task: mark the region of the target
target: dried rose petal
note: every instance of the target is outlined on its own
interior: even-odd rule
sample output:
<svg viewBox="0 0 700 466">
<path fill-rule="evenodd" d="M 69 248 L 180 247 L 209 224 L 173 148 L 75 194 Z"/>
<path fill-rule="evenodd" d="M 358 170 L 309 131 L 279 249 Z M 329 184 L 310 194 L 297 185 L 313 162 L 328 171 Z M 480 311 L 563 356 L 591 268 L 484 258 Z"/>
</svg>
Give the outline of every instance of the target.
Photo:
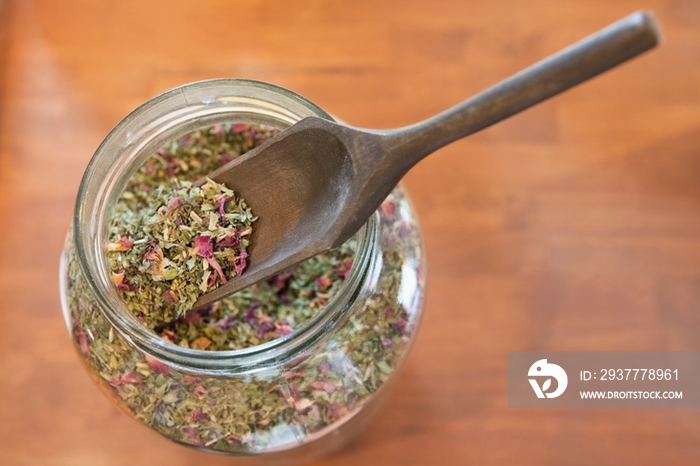
<svg viewBox="0 0 700 466">
<path fill-rule="evenodd" d="M 149 248 L 143 257 L 145 261 L 151 262 L 155 264 L 159 264 L 162 263 L 164 257 L 163 252 L 159 245 L 154 242 L 149 242 Z"/>
<path fill-rule="evenodd" d="M 213 251 L 211 241 L 211 236 L 202 235 L 195 237 L 195 245 L 192 253 L 204 258 L 208 258 L 213 257 Z"/>
<path fill-rule="evenodd" d="M 86 332 L 80 331 L 73 332 L 78 339 L 78 340 L 81 350 L 84 354 L 88 354 L 89 352 L 89 345 L 87 336 Z"/>
<path fill-rule="evenodd" d="M 221 159 L 222 164 L 224 164 L 224 165 L 230 162 L 236 158 L 226 153 L 222 153 L 220 157 Z"/>
<path fill-rule="evenodd" d="M 235 249 L 240 248 L 241 245 L 240 240 L 235 233 L 230 233 L 232 234 L 217 238 L 216 246 L 217 250 L 221 251 L 227 248 L 231 248 Z"/>
<path fill-rule="evenodd" d="M 286 335 L 292 332 L 292 329 L 287 321 L 281 320 L 278 319 L 274 324 L 277 331 L 282 335 Z"/>
<path fill-rule="evenodd" d="M 160 336 L 166 340 L 171 341 L 169 342 L 175 343 L 177 342 L 178 338 L 177 334 L 176 334 L 170 330 L 166 330 L 162 331 Z"/>
<path fill-rule="evenodd" d="M 289 380 L 293 378 L 301 375 L 300 370 L 301 369 L 294 369 L 284 373 L 283 376 L 286 379 L 284 380 Z"/>
<path fill-rule="evenodd" d="M 226 202 L 232 201 L 236 199 L 235 198 L 234 196 L 223 196 L 219 199 L 218 210 L 219 212 L 222 217 L 226 214 L 225 210 L 225 206 Z"/>
<path fill-rule="evenodd" d="M 172 294 L 170 289 L 169 289 L 165 291 L 164 295 L 164 299 L 169 302 L 172 303 L 173 303 L 176 301 Z"/>
<path fill-rule="evenodd" d="M 339 420 L 346 416 L 349 412 L 346 406 L 342 405 L 338 403 L 330 403 L 326 406 L 331 410 L 334 420 Z"/>
<path fill-rule="evenodd" d="M 285 271 L 274 276 L 267 280 L 272 285 L 276 292 L 280 293 L 279 292 L 287 288 L 288 282 L 293 275 L 291 271 Z"/>
<path fill-rule="evenodd" d="M 194 409 L 188 418 L 189 422 L 201 423 L 209 421 L 209 416 L 200 409 Z"/>
<path fill-rule="evenodd" d="M 399 226 L 396 231 L 399 237 L 404 238 L 412 231 L 411 225 L 404 221 Z"/>
<path fill-rule="evenodd" d="M 114 242 L 108 244 L 108 251 L 113 252 L 123 251 L 127 251 L 133 247 L 134 243 L 129 239 L 125 237 L 122 237 Z"/>
<path fill-rule="evenodd" d="M 237 324 L 238 320 L 235 316 L 225 315 L 224 317 L 214 322 L 213 325 L 214 325 L 224 330 L 227 330 L 234 327 Z"/>
<path fill-rule="evenodd" d="M 210 133 L 218 138 L 222 138 L 224 134 L 224 129 L 223 125 L 219 124 L 215 125 L 213 125 L 210 130 Z"/>
<path fill-rule="evenodd" d="M 207 394 L 208 392 L 205 388 L 200 385 L 196 385 L 192 393 L 196 396 L 201 396 Z"/>
<path fill-rule="evenodd" d="M 118 380 L 112 381 L 112 385 L 118 386 L 127 383 L 134 383 L 138 384 L 142 382 L 142 376 L 133 374 L 134 373 L 130 371 L 126 371 Z"/>
<path fill-rule="evenodd" d="M 246 143 L 250 145 L 253 145 L 255 136 L 255 132 L 251 131 L 246 135 Z"/>
<path fill-rule="evenodd" d="M 385 217 L 389 220 L 393 220 L 396 213 L 397 205 L 395 202 L 386 201 L 381 204 L 378 210 L 381 215 Z"/>
<path fill-rule="evenodd" d="M 316 287 L 317 286 L 320 290 L 324 290 L 329 287 L 332 283 L 331 279 L 327 277 L 323 276 L 319 277 L 315 280 Z"/>
<path fill-rule="evenodd" d="M 211 257 L 207 257 L 206 259 L 210 266 L 215 269 L 223 283 L 227 283 L 227 280 L 224 274 L 220 265 L 213 256 Z M 238 272 L 238 268 L 236 268 L 237 274 Z"/>
<path fill-rule="evenodd" d="M 198 429 L 192 427 L 188 427 L 186 430 L 186 435 L 187 439 L 191 444 L 196 445 L 204 445 L 204 442 L 198 438 Z"/>
<path fill-rule="evenodd" d="M 164 363 L 160 361 L 149 356 L 146 356 L 146 361 L 150 368 L 156 372 L 167 376 L 170 372 L 170 367 Z"/>
<path fill-rule="evenodd" d="M 248 130 L 250 128 L 250 124 L 236 123 L 232 125 L 232 132 L 235 133 L 241 133 Z"/>
<path fill-rule="evenodd" d="M 187 133 L 189 134 L 186 134 L 180 138 L 180 142 L 185 146 L 188 147 L 192 144 L 193 140 L 191 133 Z M 161 151 L 160 155 L 163 155 L 162 149 L 158 149 Z"/>
<path fill-rule="evenodd" d="M 175 322 L 191 323 L 201 321 L 201 313 L 203 312 L 202 308 L 194 311 L 190 312 L 180 319 Z"/>
<path fill-rule="evenodd" d="M 342 263 L 340 267 L 339 267 L 333 270 L 336 274 L 344 279 L 346 279 L 349 274 L 353 264 L 353 259 L 348 259 Z"/>
<path fill-rule="evenodd" d="M 316 381 L 311 384 L 311 387 L 315 390 L 321 391 L 325 391 L 327 393 L 331 393 L 335 391 L 336 387 L 332 382 L 328 381 Z"/>
<path fill-rule="evenodd" d="M 235 259 L 234 260 L 234 265 L 236 273 L 239 277 L 242 274 L 244 269 L 246 268 L 247 264 L 246 258 L 250 255 L 245 251 L 241 251 L 240 255 Z"/>
<path fill-rule="evenodd" d="M 178 158 L 170 155 L 167 159 L 167 167 L 166 171 L 168 176 L 172 177 L 179 173 L 181 168 L 181 162 Z"/>
<path fill-rule="evenodd" d="M 183 206 L 184 202 L 180 197 L 176 197 L 168 203 L 168 204 L 165 215 L 166 217 L 178 209 Z"/>
<path fill-rule="evenodd" d="M 320 372 L 321 372 L 321 375 L 324 376 L 330 371 L 330 364 L 326 362 L 322 363 L 320 363 L 318 367 Z"/>
<path fill-rule="evenodd" d="M 265 334 L 266 333 L 275 330 L 275 326 L 269 323 L 265 322 L 261 326 L 258 330 L 257 337 L 258 339 L 262 339 Z"/>
<path fill-rule="evenodd" d="M 408 322 L 404 319 L 399 318 L 390 323 L 391 326 L 397 329 L 403 330 L 405 327 L 407 323 Z"/>
<path fill-rule="evenodd" d="M 125 291 L 131 291 L 131 287 L 126 283 L 124 282 L 125 276 L 125 272 L 126 271 L 122 270 L 118 272 L 112 272 L 111 277 L 112 280 L 119 289 Z"/>
</svg>

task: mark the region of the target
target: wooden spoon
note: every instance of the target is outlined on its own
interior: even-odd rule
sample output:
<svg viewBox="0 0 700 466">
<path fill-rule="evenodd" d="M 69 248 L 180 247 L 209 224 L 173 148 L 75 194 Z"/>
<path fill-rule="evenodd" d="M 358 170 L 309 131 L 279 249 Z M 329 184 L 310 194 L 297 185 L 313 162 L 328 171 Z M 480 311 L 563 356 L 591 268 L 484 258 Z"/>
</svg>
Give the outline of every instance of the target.
<svg viewBox="0 0 700 466">
<path fill-rule="evenodd" d="M 446 111 L 420 123 L 393 130 L 370 130 L 354 128 L 315 117 L 306 118 L 254 149 L 210 174 L 211 179 L 224 183 L 245 198 L 260 220 L 256 223 L 247 271 L 213 291 L 202 295 L 195 304 L 195 308 L 209 304 L 310 257 L 342 244 L 361 227 L 411 167 L 437 149 L 495 123 L 578 84 L 655 46 L 660 39 L 654 16 L 648 12 L 636 12 Z"/>
</svg>

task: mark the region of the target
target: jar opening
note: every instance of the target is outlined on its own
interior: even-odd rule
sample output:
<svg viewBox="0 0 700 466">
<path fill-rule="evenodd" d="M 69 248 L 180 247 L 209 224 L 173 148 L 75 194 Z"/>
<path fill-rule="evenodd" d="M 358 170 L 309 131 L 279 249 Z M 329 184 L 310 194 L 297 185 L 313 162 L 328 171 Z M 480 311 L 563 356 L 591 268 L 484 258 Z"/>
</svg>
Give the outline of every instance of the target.
<svg viewBox="0 0 700 466">
<path fill-rule="evenodd" d="M 108 136 L 98 149 L 87 169 L 80 188 L 73 225 L 77 254 L 87 282 L 109 321 L 125 338 L 172 364 L 208 370 L 242 370 L 253 365 L 260 367 L 266 361 L 275 361 L 303 351 L 333 326 L 353 301 L 361 287 L 374 256 L 377 233 L 377 219 L 373 218 L 358 232 L 358 244 L 352 268 L 340 290 L 317 315 L 291 333 L 261 344 L 237 350 L 209 351 L 180 347 L 152 333 L 129 312 L 111 281 L 106 260 L 107 227 L 113 209 L 128 180 L 150 155 L 163 144 L 196 129 L 224 123 L 237 122 L 285 128 L 307 116 L 313 115 L 331 119 L 328 114 L 304 98 L 284 89 L 269 84 L 245 80 L 225 79 L 193 83 L 167 92 L 142 105 L 123 120 Z"/>
</svg>

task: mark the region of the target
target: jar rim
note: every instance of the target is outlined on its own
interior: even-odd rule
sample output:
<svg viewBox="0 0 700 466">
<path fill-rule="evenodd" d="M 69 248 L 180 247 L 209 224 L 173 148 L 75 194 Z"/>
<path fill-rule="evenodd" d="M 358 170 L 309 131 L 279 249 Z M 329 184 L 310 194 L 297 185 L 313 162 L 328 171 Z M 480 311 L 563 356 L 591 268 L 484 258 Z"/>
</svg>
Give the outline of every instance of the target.
<svg viewBox="0 0 700 466">
<path fill-rule="evenodd" d="M 143 155 L 148 149 L 148 142 L 167 128 L 185 134 L 184 125 L 193 115 L 209 114 L 208 109 L 226 115 L 235 115 L 239 105 L 253 105 L 247 111 L 259 111 L 290 125 L 304 117 L 313 115 L 332 120 L 332 116 L 309 100 L 287 89 L 269 83 L 244 79 L 222 78 L 190 83 L 167 91 L 145 102 L 120 121 L 99 146 L 87 167 L 79 188 L 73 220 L 73 234 L 77 258 L 90 291 L 110 324 L 126 338 L 148 354 L 155 356 L 173 366 L 215 372 L 245 372 L 254 367 L 261 368 L 300 353 L 333 328 L 356 299 L 376 258 L 379 226 L 379 218 L 376 212 L 357 234 L 357 246 L 351 270 L 340 289 L 323 309 L 306 323 L 288 334 L 262 344 L 236 350 L 208 351 L 181 347 L 156 335 L 127 311 L 108 278 L 103 262 L 105 247 L 104 223 L 109 221 L 107 209 L 110 195 L 120 194 L 119 182 L 125 183 L 127 176 L 120 177 L 118 172 L 127 173 L 126 165 L 137 155 Z"/>
</svg>

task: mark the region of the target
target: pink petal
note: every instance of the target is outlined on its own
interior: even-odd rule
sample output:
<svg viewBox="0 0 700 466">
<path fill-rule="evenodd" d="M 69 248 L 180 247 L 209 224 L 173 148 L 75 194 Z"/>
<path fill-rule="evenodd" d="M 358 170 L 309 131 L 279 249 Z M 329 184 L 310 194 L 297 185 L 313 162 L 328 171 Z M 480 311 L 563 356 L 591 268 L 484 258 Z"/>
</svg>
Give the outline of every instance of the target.
<svg viewBox="0 0 700 466">
<path fill-rule="evenodd" d="M 164 299 L 169 302 L 172 303 L 176 302 L 170 290 L 166 290 L 164 294 Z"/>
<path fill-rule="evenodd" d="M 108 251 L 114 252 L 115 251 L 125 251 L 130 250 L 134 243 L 130 239 L 123 237 L 113 242 L 108 244 Z"/>
<path fill-rule="evenodd" d="M 112 272 L 111 276 L 112 280 L 118 288 L 123 291 L 131 291 L 131 287 L 126 283 L 124 283 L 125 272 L 126 271 L 122 270 L 118 272 Z"/>
<path fill-rule="evenodd" d="M 217 125 L 214 125 L 212 128 L 211 133 L 217 137 L 220 138 L 223 136 L 224 132 L 224 130 L 223 125 L 219 125 L 221 124 Z"/>
<path fill-rule="evenodd" d="M 146 361 L 151 369 L 152 369 L 156 372 L 161 374 L 166 375 L 170 373 L 170 367 L 164 363 L 149 356 L 146 356 Z"/>
<path fill-rule="evenodd" d="M 395 202 L 386 201 L 380 205 L 379 210 L 380 214 L 386 217 L 391 220 L 394 218 L 396 211 L 397 206 Z"/>
<path fill-rule="evenodd" d="M 164 330 L 161 334 L 162 338 L 173 343 L 177 342 L 178 338 L 177 334 L 176 334 L 170 330 Z"/>
<path fill-rule="evenodd" d="M 78 338 L 79 345 L 81 349 L 81 350 L 84 354 L 88 354 L 89 352 L 89 347 L 88 340 L 86 332 L 81 331 L 77 331 L 73 334 Z"/>
<path fill-rule="evenodd" d="M 311 384 L 311 387 L 318 391 L 324 391 L 327 393 L 332 393 L 336 388 L 334 384 L 332 382 L 328 381 L 316 381 Z"/>
<path fill-rule="evenodd" d="M 257 334 L 257 338 L 261 340 L 264 335 L 264 334 L 270 331 L 275 330 L 275 326 L 269 323 L 263 323 L 259 329 Z"/>
<path fill-rule="evenodd" d="M 240 276 L 243 272 L 244 269 L 246 268 L 247 264 L 246 258 L 248 257 L 248 253 L 245 251 L 241 251 L 240 255 L 234 260 L 234 265 L 236 273 L 236 274 Z"/>
<path fill-rule="evenodd" d="M 327 277 L 321 276 L 322 277 L 318 277 L 315 281 L 316 286 L 321 290 L 323 290 L 327 288 L 331 285 L 332 281 Z"/>
<path fill-rule="evenodd" d="M 223 283 L 227 283 L 226 277 L 224 275 L 221 267 L 214 257 L 213 256 L 213 252 L 211 256 L 212 257 L 206 257 L 206 259 L 210 266 L 216 270 Z M 210 250 L 211 252 L 211 244 L 209 244 Z"/>
<path fill-rule="evenodd" d="M 208 415 L 204 413 L 201 409 L 197 409 L 193 410 L 188 419 L 191 422 L 200 423 L 208 421 L 209 419 Z"/>
<path fill-rule="evenodd" d="M 195 242 L 194 253 L 197 255 L 208 259 L 213 257 L 213 253 L 211 241 L 211 237 L 202 235 L 195 238 Z"/>
<path fill-rule="evenodd" d="M 179 159 L 171 156 L 167 160 L 167 167 L 166 171 L 168 175 L 172 177 L 173 176 L 180 172 L 180 166 Z"/>
<path fill-rule="evenodd" d="M 349 274 L 352 267 L 353 261 L 353 259 L 349 259 L 347 260 L 341 264 L 341 266 L 335 269 L 336 274 L 344 279 L 346 279 Z"/>
<path fill-rule="evenodd" d="M 330 364 L 325 362 L 324 363 L 320 363 L 318 367 L 320 372 L 321 372 L 321 375 L 326 375 L 330 370 Z"/>
<path fill-rule="evenodd" d="M 292 332 L 292 330 L 288 323 L 284 321 L 279 320 L 275 322 L 275 326 L 278 332 L 282 335 L 286 335 Z"/>
<path fill-rule="evenodd" d="M 218 208 L 219 212 L 222 217 L 226 214 L 224 209 L 225 203 L 234 200 L 235 198 L 234 196 L 228 197 L 230 196 L 222 196 L 219 202 Z"/>
<path fill-rule="evenodd" d="M 166 217 L 168 216 L 174 211 L 181 207 L 184 203 L 182 199 L 178 197 L 177 197 L 172 200 L 169 203 L 167 207 L 165 215 Z"/>
<path fill-rule="evenodd" d="M 232 234 L 223 237 L 217 238 L 216 248 L 220 251 L 229 248 L 239 248 L 241 244 L 240 245 L 240 240 L 236 235 L 232 233 Z"/>
<path fill-rule="evenodd" d="M 151 262 L 158 263 L 162 262 L 164 257 L 162 250 L 154 241 L 149 244 L 149 249 L 144 255 L 144 260 Z"/>
<path fill-rule="evenodd" d="M 250 131 L 246 136 L 246 144 L 247 142 L 250 146 L 251 145 L 254 143 L 255 133 L 254 131 Z"/>
<path fill-rule="evenodd" d="M 117 380 L 112 382 L 113 385 L 118 386 L 127 383 L 141 383 L 142 381 L 141 376 L 135 375 L 131 371 L 127 371 Z"/>
</svg>

